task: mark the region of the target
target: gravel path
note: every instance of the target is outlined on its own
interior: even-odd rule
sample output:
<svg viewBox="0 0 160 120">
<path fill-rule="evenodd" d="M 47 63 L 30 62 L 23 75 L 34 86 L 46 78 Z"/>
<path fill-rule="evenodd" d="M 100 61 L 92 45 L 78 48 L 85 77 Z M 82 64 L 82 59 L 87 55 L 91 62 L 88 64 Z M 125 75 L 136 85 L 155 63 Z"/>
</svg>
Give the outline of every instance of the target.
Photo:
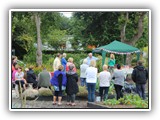
<svg viewBox="0 0 160 120">
<path fill-rule="evenodd" d="M 66 98 L 66 96 L 63 96 L 62 101 L 62 105 L 58 106 L 60 105 L 53 105 L 52 102 L 52 96 L 48 96 L 50 97 L 38 97 L 33 100 L 26 100 L 25 108 L 43 108 L 41 109 L 46 108 L 52 108 L 50 109 L 54 108 L 52 109 L 57 108 L 75 108 L 73 109 L 78 108 L 87 108 L 87 99 L 82 98 L 78 98 L 78 96 L 75 101 L 76 105 L 77 106 L 73 106 L 67 105 Z M 15 97 L 15 94 L 13 90 L 12 92 L 12 108 L 21 108 L 21 101 L 20 99 Z"/>
</svg>

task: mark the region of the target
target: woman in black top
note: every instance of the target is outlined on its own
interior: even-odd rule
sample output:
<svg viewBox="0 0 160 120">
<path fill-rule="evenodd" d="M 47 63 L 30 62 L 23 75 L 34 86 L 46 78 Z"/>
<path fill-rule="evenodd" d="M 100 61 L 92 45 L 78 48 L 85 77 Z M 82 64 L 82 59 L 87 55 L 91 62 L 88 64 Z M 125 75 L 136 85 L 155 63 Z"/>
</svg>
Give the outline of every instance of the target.
<svg viewBox="0 0 160 120">
<path fill-rule="evenodd" d="M 74 73 L 73 67 L 74 69 L 74 65 L 70 64 L 72 65 L 69 65 L 69 71 L 66 73 L 67 79 L 66 91 L 67 95 L 67 105 L 71 105 L 74 106 L 75 105 L 75 101 L 76 93 L 78 93 L 78 90 L 79 92 L 77 81 L 78 83 L 78 75 L 75 71 Z"/>
</svg>

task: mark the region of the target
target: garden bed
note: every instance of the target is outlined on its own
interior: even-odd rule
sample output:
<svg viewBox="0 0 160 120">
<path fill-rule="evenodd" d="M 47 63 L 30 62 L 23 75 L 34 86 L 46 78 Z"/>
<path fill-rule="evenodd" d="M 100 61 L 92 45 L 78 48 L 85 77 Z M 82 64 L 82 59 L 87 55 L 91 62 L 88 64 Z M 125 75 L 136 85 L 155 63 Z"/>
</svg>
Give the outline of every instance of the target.
<svg viewBox="0 0 160 120">
<path fill-rule="evenodd" d="M 89 106 L 87 107 L 94 108 L 107 108 L 105 109 L 112 108 L 139 108 L 143 109 L 148 108 L 149 104 L 148 103 L 148 99 L 144 100 L 142 100 L 139 96 L 135 94 L 136 95 L 132 94 L 125 94 L 123 98 L 121 98 L 118 100 L 114 99 L 116 98 L 111 99 L 107 99 L 107 100 L 101 102 L 100 100 L 99 102 L 97 101 L 93 103 L 92 102 L 87 104 Z"/>
</svg>

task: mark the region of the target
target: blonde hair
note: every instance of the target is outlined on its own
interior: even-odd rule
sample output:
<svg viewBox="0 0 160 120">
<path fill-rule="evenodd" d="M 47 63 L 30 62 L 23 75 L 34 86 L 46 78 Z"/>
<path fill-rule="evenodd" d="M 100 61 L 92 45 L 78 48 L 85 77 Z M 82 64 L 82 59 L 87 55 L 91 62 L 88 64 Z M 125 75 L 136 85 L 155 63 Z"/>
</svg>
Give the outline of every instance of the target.
<svg viewBox="0 0 160 120">
<path fill-rule="evenodd" d="M 68 60 L 68 62 L 73 62 L 73 58 L 71 56 Z"/>
<path fill-rule="evenodd" d="M 87 63 L 87 59 L 84 59 L 83 62 L 83 64 L 86 64 Z"/>
<path fill-rule="evenodd" d="M 62 53 L 64 54 L 61 56 L 66 57 L 66 53 Z"/>
<path fill-rule="evenodd" d="M 92 67 L 96 67 L 96 61 L 95 60 L 91 60 L 90 65 Z"/>
<path fill-rule="evenodd" d="M 64 67 L 62 66 L 64 65 L 59 65 L 58 68 L 58 70 L 62 71 Z"/>
<path fill-rule="evenodd" d="M 103 70 L 108 70 L 108 65 L 104 64 L 103 66 Z"/>
<path fill-rule="evenodd" d="M 110 54 L 110 58 L 112 59 L 116 59 L 115 58 L 114 54 Z"/>
</svg>

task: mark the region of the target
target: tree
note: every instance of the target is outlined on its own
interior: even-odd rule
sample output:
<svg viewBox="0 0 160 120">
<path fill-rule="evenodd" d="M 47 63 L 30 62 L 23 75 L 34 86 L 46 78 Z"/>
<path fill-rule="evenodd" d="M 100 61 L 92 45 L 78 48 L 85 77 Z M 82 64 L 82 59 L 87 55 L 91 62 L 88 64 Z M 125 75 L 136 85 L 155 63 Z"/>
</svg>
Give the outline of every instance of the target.
<svg viewBox="0 0 160 120">
<path fill-rule="evenodd" d="M 147 45 L 148 35 L 148 19 L 147 12 L 78 12 L 74 14 L 74 18 L 75 17 L 85 22 L 85 27 L 82 31 L 81 29 L 82 36 L 85 40 L 84 41 L 82 40 L 83 45 L 87 45 L 88 44 L 92 45 L 96 45 L 96 47 L 104 45 L 109 43 L 115 40 L 118 40 L 122 42 L 126 43 L 130 45 L 136 46 L 136 43 L 140 48 L 140 45 Z M 129 63 L 130 65 L 130 60 L 127 60 Z"/>
<path fill-rule="evenodd" d="M 41 66 L 42 64 L 42 44 L 40 31 L 42 30 L 40 28 L 41 24 L 41 20 L 40 16 L 36 11 L 34 14 L 36 26 L 37 32 L 37 47 L 36 56 L 36 60 L 37 66 Z"/>
<path fill-rule="evenodd" d="M 55 30 L 51 30 L 48 34 L 47 38 L 50 45 L 56 49 L 56 50 L 61 49 L 62 46 L 65 46 L 66 40 L 68 38 L 65 38 L 66 34 L 66 30 L 65 30 L 53 29 Z"/>
<path fill-rule="evenodd" d="M 35 39 L 34 38 L 34 25 L 31 20 L 31 14 L 27 12 L 12 12 L 12 32 L 11 36 L 12 42 L 12 49 L 15 49 L 15 55 L 18 56 L 19 59 L 23 59 L 23 55 L 27 53 L 28 53 L 29 49 L 30 51 L 30 45 L 31 47 Z"/>
<path fill-rule="evenodd" d="M 78 20 L 79 19 L 85 23 L 84 29 L 82 30 L 81 31 L 83 38 L 84 38 L 82 42 L 83 45 L 95 45 L 97 47 L 109 43 L 114 40 L 118 40 L 120 38 L 119 36 L 118 21 L 118 17 L 121 15 L 117 12 L 78 12 L 74 14 L 74 18 L 75 16 Z"/>
<path fill-rule="evenodd" d="M 121 42 L 127 43 L 131 45 L 135 45 L 136 42 L 141 38 L 144 31 L 143 24 L 143 22 L 147 12 L 134 12 L 128 13 L 130 12 L 124 12 L 126 13 L 121 13 L 121 16 L 119 22 L 121 26 L 121 33 L 120 38 L 121 36 Z"/>
<path fill-rule="evenodd" d="M 125 12 L 125 13 L 123 12 L 119 18 L 119 22 L 121 26 L 120 27 L 121 33 L 120 38 L 121 36 L 121 41 L 130 45 L 131 45 L 135 46 L 136 42 L 139 42 L 140 44 L 140 39 L 144 40 L 143 38 L 145 37 L 146 39 L 146 35 L 144 34 L 147 34 L 148 29 L 145 28 L 147 27 L 143 27 L 145 26 L 143 25 L 148 26 L 148 24 L 144 24 L 144 19 L 146 16 L 147 12 Z M 127 55 L 127 64 L 131 64 L 131 55 Z M 146 21 L 148 21 L 147 18 Z M 146 43 L 148 43 L 147 40 Z"/>
<path fill-rule="evenodd" d="M 64 21 L 66 20 L 62 20 L 61 16 L 59 12 L 13 12 L 12 15 L 12 48 L 15 48 L 16 50 L 16 54 L 19 58 L 23 59 L 23 56 L 29 52 L 33 48 L 33 44 L 37 41 L 37 51 L 35 51 L 37 56 L 36 57 L 37 60 L 36 61 L 38 66 L 40 66 L 42 63 L 42 45 L 44 42 L 48 42 L 48 34 L 55 30 L 63 30 L 63 31 L 67 28 L 63 26 L 65 24 Z M 32 51 L 31 53 L 33 53 Z M 63 24 L 62 23 L 63 21 Z"/>
</svg>

